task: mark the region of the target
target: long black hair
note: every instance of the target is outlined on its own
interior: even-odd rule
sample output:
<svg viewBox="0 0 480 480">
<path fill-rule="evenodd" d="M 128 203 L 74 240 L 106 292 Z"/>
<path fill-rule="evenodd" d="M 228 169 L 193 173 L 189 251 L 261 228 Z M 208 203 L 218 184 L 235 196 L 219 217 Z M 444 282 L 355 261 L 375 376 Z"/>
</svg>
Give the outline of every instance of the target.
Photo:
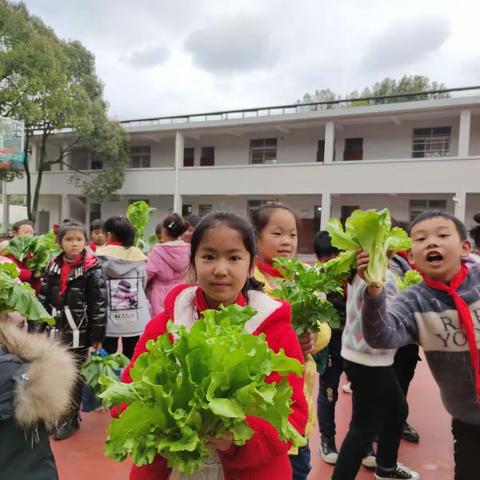
<svg viewBox="0 0 480 480">
<path fill-rule="evenodd" d="M 195 229 L 191 239 L 190 262 L 191 269 L 195 272 L 195 255 L 206 232 L 209 230 L 223 225 L 236 231 L 241 235 L 243 245 L 250 255 L 250 270 L 254 269 L 256 252 L 255 238 L 251 224 L 245 219 L 233 213 L 220 211 L 209 214 L 202 219 Z M 262 290 L 264 285 L 253 277 L 248 277 L 246 283 L 242 289 L 242 293 L 246 298 L 248 290 Z"/>
<path fill-rule="evenodd" d="M 116 240 L 117 241 L 123 245 L 121 246 L 128 248 L 134 245 L 135 237 L 135 228 L 127 217 L 122 215 L 123 216 L 113 216 L 107 219 L 104 224 L 104 229 L 105 233 L 110 233 L 114 235 Z"/>
</svg>

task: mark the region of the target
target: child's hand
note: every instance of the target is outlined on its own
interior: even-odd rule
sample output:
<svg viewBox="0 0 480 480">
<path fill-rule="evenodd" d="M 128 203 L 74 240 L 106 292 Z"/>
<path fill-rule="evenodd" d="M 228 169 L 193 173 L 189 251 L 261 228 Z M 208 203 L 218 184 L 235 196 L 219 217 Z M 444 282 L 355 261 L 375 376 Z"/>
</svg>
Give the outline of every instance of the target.
<svg viewBox="0 0 480 480">
<path fill-rule="evenodd" d="M 357 255 L 357 273 L 362 280 L 366 281 L 365 276 L 365 272 L 368 266 L 369 260 L 369 255 L 364 251 L 360 251 Z M 374 297 L 379 296 L 383 289 L 383 286 L 377 287 L 378 286 L 367 285 L 367 292 L 370 297 Z"/>
<path fill-rule="evenodd" d="M 315 334 L 310 332 L 306 332 L 304 333 L 298 337 L 299 341 L 302 351 L 303 354 L 306 355 L 314 352 L 315 342 Z"/>
<path fill-rule="evenodd" d="M 95 350 L 93 351 L 97 351 L 101 349 L 102 347 L 102 342 L 95 342 L 90 346 Z"/>
<path fill-rule="evenodd" d="M 233 444 L 233 435 L 232 433 L 228 433 L 223 437 L 211 437 L 207 443 L 207 447 L 211 449 L 213 449 L 221 451 L 225 451 L 229 449 L 230 449 Z"/>
</svg>

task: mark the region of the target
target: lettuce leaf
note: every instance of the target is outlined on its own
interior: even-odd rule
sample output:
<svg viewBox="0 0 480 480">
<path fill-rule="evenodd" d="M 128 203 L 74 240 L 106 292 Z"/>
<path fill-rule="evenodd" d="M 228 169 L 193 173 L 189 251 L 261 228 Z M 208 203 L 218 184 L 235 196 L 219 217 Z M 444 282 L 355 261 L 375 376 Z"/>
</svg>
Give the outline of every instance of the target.
<svg viewBox="0 0 480 480">
<path fill-rule="evenodd" d="M 419 284 L 423 282 L 423 278 L 420 273 L 416 270 L 407 270 L 402 280 L 398 275 L 395 277 L 398 289 L 400 291 L 412 286 Z"/>
<path fill-rule="evenodd" d="M 135 245 L 146 253 L 156 241 L 156 237 L 152 235 L 147 239 L 144 238 L 145 231 L 157 209 L 149 206 L 145 201 L 141 200 L 141 201 L 134 202 L 129 205 L 126 215 L 135 228 Z"/>
<path fill-rule="evenodd" d="M 81 373 L 86 382 L 97 395 L 102 392 L 102 386 L 100 383 L 100 378 L 104 375 L 110 378 L 118 379 L 121 370 L 127 367 L 129 363 L 129 359 L 121 353 L 117 352 L 106 356 L 96 355 L 92 355 L 91 360 L 82 366 Z"/>
<path fill-rule="evenodd" d="M 387 253 L 411 249 L 411 241 L 406 232 L 400 228 L 391 226 L 391 219 L 389 210 L 385 208 L 381 211 L 371 210 L 364 211 L 360 210 L 355 210 L 345 223 L 345 230 L 338 219 L 333 218 L 329 220 L 327 228 L 334 246 L 349 253 L 348 257 L 344 257 L 345 263 L 351 262 L 350 267 L 355 265 L 357 253 L 362 250 L 369 254 L 369 263 L 365 275 L 366 282 L 371 285 L 380 286 L 385 283 L 388 264 Z"/>
<path fill-rule="evenodd" d="M 106 406 L 129 404 L 118 419 L 111 420 L 105 450 L 107 457 L 120 461 L 130 456 L 136 465 L 151 464 L 158 453 L 165 458 L 170 468 L 175 468 L 185 474 L 191 474 L 201 466 L 210 453 L 207 447 L 207 439 L 233 433 L 235 445 L 243 445 L 254 433 L 246 422 L 246 416 L 253 415 L 264 419 L 276 429 L 283 440 L 291 440 L 294 445 L 299 446 L 307 443 L 287 420 L 291 410 L 291 387 L 285 377 L 278 383 L 266 383 L 264 378 L 274 371 L 284 377 L 292 372 L 301 377 L 304 368 L 298 360 L 287 357 L 283 351 L 275 353 L 270 349 L 263 335 L 254 336 L 245 332 L 243 325 L 257 313 L 250 307 L 232 305 L 216 310 L 205 310 L 189 331 L 171 322 L 167 325 L 167 333 L 147 343 L 147 352 L 139 356 L 130 372 L 133 381 L 128 385 L 104 376 L 99 380 L 107 389 L 100 395 Z M 168 335 L 173 335 L 175 340 L 172 345 Z"/>
</svg>

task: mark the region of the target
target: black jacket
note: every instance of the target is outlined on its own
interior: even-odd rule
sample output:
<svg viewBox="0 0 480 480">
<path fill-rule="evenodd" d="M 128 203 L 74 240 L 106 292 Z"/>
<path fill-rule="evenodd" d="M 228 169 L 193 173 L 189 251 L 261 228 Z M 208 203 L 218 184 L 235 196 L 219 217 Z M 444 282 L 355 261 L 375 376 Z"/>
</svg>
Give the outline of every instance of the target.
<svg viewBox="0 0 480 480">
<path fill-rule="evenodd" d="M 65 316 L 65 306 L 69 307 L 74 320 L 80 331 L 80 341 L 79 348 L 86 348 L 97 342 L 102 342 L 105 336 L 107 316 L 107 293 L 105 281 L 99 259 L 85 250 L 81 264 L 71 270 L 68 278 L 65 292 L 60 296 L 60 286 L 61 272 L 64 260 L 63 253 L 54 259 L 49 266 L 42 281 L 39 298 L 49 312 L 53 313 L 53 306 L 57 312 L 55 328 L 59 329 L 59 336 L 64 343 L 71 345 L 73 336 L 71 328 Z"/>
</svg>

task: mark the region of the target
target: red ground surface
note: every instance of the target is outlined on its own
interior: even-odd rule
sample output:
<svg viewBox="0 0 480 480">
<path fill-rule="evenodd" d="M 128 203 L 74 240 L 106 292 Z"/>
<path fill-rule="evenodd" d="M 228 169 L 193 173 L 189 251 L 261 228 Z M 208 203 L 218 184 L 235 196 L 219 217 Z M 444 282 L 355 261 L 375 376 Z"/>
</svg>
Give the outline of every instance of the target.
<svg viewBox="0 0 480 480">
<path fill-rule="evenodd" d="M 409 392 L 410 417 L 409 422 L 417 428 L 421 436 L 420 443 L 416 445 L 402 441 L 399 453 L 399 461 L 419 472 L 423 480 L 453 480 L 452 442 L 450 431 L 450 420 L 440 401 L 438 390 L 429 372 L 425 362 L 420 362 Z M 84 415 L 80 431 L 69 439 L 62 442 L 52 442 L 61 480 L 121 480 L 128 479 L 129 463 L 118 464 L 105 458 L 103 454 L 103 443 L 109 419 L 108 414 L 94 412 Z M 341 392 L 337 408 L 337 445 L 341 442 L 345 435 L 351 415 L 351 396 Z M 318 432 L 311 440 L 312 458 L 312 470 L 308 480 L 328 480 L 333 469 L 321 460 L 318 452 L 319 438 Z M 357 478 L 358 480 L 373 479 L 373 474 L 362 466 Z"/>
</svg>

